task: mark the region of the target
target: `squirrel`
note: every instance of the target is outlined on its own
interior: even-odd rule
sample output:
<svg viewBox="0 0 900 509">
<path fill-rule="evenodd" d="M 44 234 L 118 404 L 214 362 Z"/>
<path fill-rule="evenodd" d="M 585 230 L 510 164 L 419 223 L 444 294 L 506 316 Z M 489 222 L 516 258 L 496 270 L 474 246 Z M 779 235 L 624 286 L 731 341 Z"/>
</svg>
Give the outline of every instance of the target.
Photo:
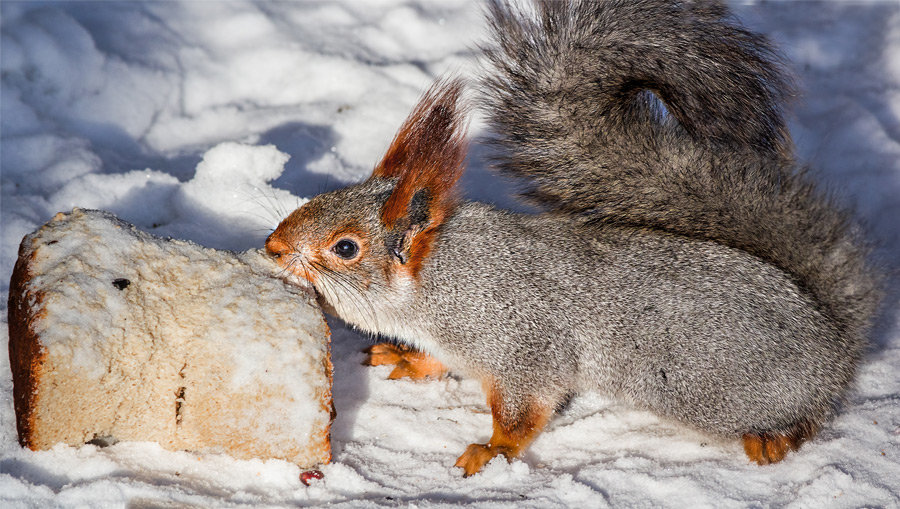
<svg viewBox="0 0 900 509">
<path fill-rule="evenodd" d="M 471 444 L 455 463 L 469 477 L 497 455 L 518 458 L 567 399 L 580 392 L 595 391 L 713 434 L 742 440 L 747 458 L 761 465 L 780 461 L 816 432 L 836 411 L 867 348 L 867 335 L 881 298 L 880 277 L 868 259 L 871 249 L 848 212 L 816 186 L 795 158 L 785 119 L 785 104 L 795 92 L 781 60 L 767 39 L 743 27 L 721 2 L 646 0 L 574 1 L 538 0 L 527 10 L 490 0 L 486 12 L 490 33 L 478 104 L 469 102 L 463 78 L 440 78 L 417 104 L 367 181 L 315 197 L 284 219 L 266 240 L 266 249 L 286 271 L 311 283 L 326 309 L 361 330 L 395 340 L 407 347 L 373 346 L 369 363 L 398 365 L 390 377 L 439 375 L 448 369 L 481 380 L 492 413 L 493 431 L 488 444 Z M 476 105 L 486 112 L 499 171 L 527 182 L 526 197 L 542 207 L 541 213 L 516 213 L 461 199 L 457 188 L 467 151 L 467 118 Z"/>
</svg>

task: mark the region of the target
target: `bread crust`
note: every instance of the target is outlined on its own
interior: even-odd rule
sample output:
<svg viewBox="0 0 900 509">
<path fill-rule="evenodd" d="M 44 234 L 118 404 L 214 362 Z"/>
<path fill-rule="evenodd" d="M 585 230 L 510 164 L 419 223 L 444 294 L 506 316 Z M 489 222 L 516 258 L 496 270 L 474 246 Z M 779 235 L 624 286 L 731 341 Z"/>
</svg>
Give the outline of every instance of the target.
<svg viewBox="0 0 900 509">
<path fill-rule="evenodd" d="M 13 380 L 13 393 L 19 442 L 22 446 L 34 449 L 34 411 L 37 394 L 37 383 L 46 354 L 34 329 L 34 323 L 42 318 L 44 314 L 42 292 L 28 292 L 28 283 L 33 276 L 31 265 L 38 251 L 32 249 L 34 238 L 29 235 L 24 238 L 20 245 L 18 258 L 11 278 L 8 303 L 9 349 L 10 364 Z"/>
</svg>

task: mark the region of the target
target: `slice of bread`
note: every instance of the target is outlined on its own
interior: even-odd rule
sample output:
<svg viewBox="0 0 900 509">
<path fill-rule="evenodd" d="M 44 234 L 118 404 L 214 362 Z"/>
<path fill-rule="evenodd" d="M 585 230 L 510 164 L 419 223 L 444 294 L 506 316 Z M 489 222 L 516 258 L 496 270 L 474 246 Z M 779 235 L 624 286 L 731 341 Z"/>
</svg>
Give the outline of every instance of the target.
<svg viewBox="0 0 900 509">
<path fill-rule="evenodd" d="M 19 439 L 23 446 L 42 450 L 59 443 L 76 445 L 124 440 L 155 441 L 167 449 L 227 453 L 239 459 L 276 458 L 291 461 L 305 468 L 330 461 L 331 373 L 329 331 L 312 293 L 274 277 L 280 268 L 257 250 L 238 254 L 204 248 L 191 243 L 154 237 L 104 212 L 75 209 L 71 214 L 61 214 L 23 239 L 9 289 L 9 345 Z"/>
</svg>

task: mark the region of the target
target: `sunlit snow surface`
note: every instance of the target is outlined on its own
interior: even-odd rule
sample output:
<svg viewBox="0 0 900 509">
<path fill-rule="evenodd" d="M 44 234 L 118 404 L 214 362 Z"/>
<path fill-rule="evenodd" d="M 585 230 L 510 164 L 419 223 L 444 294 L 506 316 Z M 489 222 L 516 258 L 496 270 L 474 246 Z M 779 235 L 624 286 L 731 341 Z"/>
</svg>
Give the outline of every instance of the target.
<svg viewBox="0 0 900 509">
<path fill-rule="evenodd" d="M 257 247 L 282 216 L 314 194 L 365 178 L 420 93 L 438 76 L 452 71 L 471 76 L 484 28 L 479 3 L 461 0 L 281 2 L 4 2 L 0 3 L 2 50 L 0 287 L 4 321 L 8 283 L 20 239 L 57 213 L 76 206 L 107 209 L 148 231 L 233 250 Z M 477 382 L 453 378 L 423 383 L 385 380 L 388 369 L 360 366 L 368 341 L 333 321 L 337 419 L 333 429 L 334 463 L 323 468 L 325 478 L 305 487 L 294 465 L 167 452 L 148 442 L 30 452 L 17 446 L 8 359 L 0 354 L 0 507 L 103 506 L 226 507 L 331 504 L 355 507 L 386 505 L 571 506 L 738 507 L 794 504 L 798 507 L 897 506 L 900 502 L 900 339 L 897 279 L 889 281 L 890 296 L 875 333 L 875 346 L 842 413 L 813 440 L 781 464 L 762 468 L 748 464 L 737 441 L 721 441 L 592 395 L 576 398 L 519 462 L 492 461 L 480 475 L 464 480 L 452 464 L 468 443 L 488 439 L 491 421 Z M 801 90 L 791 127 L 800 155 L 866 221 L 888 272 L 900 270 L 900 8 L 894 2 L 765 2 L 734 6 L 741 19 L 776 39 L 797 75 Z M 463 181 L 468 197 L 515 207 L 508 184 L 486 172 L 480 122 L 474 123 L 471 165 Z"/>
</svg>

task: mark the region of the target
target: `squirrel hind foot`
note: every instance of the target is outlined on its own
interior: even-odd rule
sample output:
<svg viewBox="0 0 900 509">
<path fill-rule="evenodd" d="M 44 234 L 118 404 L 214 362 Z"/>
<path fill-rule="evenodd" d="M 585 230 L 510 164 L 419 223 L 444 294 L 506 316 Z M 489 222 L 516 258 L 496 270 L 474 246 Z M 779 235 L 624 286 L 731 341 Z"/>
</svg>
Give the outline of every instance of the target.
<svg viewBox="0 0 900 509">
<path fill-rule="evenodd" d="M 782 461 L 790 451 L 796 451 L 802 443 L 813 436 L 818 428 L 811 423 L 805 422 L 795 426 L 792 430 L 786 433 L 746 433 L 742 437 L 745 452 L 750 460 L 760 465 L 766 465 Z"/>
<path fill-rule="evenodd" d="M 395 367 L 387 378 L 394 380 L 404 378 L 419 380 L 429 378 L 442 378 L 448 371 L 447 367 L 431 356 L 403 345 L 397 345 L 390 343 L 379 343 L 364 349 L 367 357 L 363 364 L 370 366 L 391 365 Z"/>
<path fill-rule="evenodd" d="M 744 451 L 750 460 L 760 465 L 765 465 L 780 462 L 786 456 L 789 451 L 796 450 L 799 445 L 792 440 L 790 436 L 775 434 L 744 434 L 743 439 Z"/>
<path fill-rule="evenodd" d="M 463 469 L 465 478 L 477 473 L 496 456 L 503 455 L 509 461 L 520 456 L 547 424 L 551 417 L 555 406 L 537 402 L 518 401 L 519 405 L 510 405 L 508 401 L 504 401 L 504 395 L 497 386 L 485 380 L 485 385 L 493 420 L 493 432 L 489 442 L 485 444 L 470 444 L 454 465 Z"/>
<path fill-rule="evenodd" d="M 508 461 L 512 461 L 515 455 L 511 448 L 500 446 L 496 446 L 489 444 L 470 444 L 461 456 L 456 461 L 455 466 L 464 469 L 463 477 L 469 477 L 477 473 L 496 456 L 501 455 L 505 456 Z"/>
</svg>

